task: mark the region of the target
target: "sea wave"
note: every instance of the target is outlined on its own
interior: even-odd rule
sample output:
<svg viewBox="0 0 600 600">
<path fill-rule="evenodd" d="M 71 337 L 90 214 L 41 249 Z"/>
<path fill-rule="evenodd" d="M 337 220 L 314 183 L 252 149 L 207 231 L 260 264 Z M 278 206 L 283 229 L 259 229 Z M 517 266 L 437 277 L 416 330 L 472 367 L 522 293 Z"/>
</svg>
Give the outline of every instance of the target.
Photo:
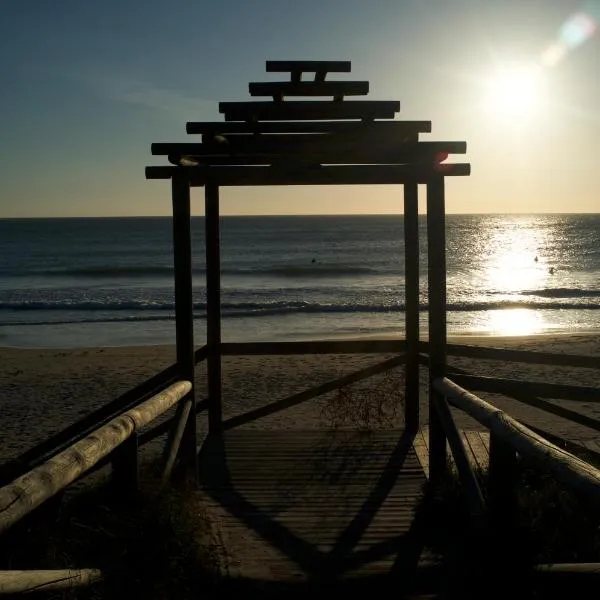
<svg viewBox="0 0 600 600">
<path fill-rule="evenodd" d="M 549 288 L 533 290 L 527 290 L 520 292 L 520 295 L 527 296 L 536 296 L 546 298 L 560 298 L 564 299 L 571 298 L 600 298 L 600 289 L 585 289 L 561 287 L 559 288 Z"/>
<path fill-rule="evenodd" d="M 130 265 L 122 266 L 107 265 L 109 266 L 91 266 L 48 270 L 38 272 L 39 275 L 52 276 L 67 276 L 109 278 L 139 277 L 156 276 L 172 276 L 174 267 L 170 266 L 143 265 L 137 266 Z M 200 274 L 204 274 L 204 269 L 195 267 L 193 271 Z"/>
<path fill-rule="evenodd" d="M 381 273 L 381 269 L 351 265 L 344 265 L 317 263 L 311 263 L 302 265 L 258 265 L 250 267 L 239 266 L 235 267 L 224 266 L 221 270 L 222 275 L 237 276 L 265 276 L 288 277 L 342 277 L 373 274 Z M 63 277 L 116 279 L 131 278 L 173 277 L 174 273 L 173 267 L 169 265 L 127 265 L 121 266 L 108 265 L 104 266 L 71 267 L 34 271 L 27 271 L 10 274 L 16 277 L 31 276 L 54 277 Z M 193 266 L 193 275 L 205 275 L 206 271 L 203 265 Z M 401 273 L 398 269 L 391 271 L 387 268 L 384 272 Z"/>
<path fill-rule="evenodd" d="M 22 301 L 0 302 L 0 325 L 77 323 L 86 322 L 115 322 L 172 320 L 174 316 L 174 302 L 133 301 L 107 302 L 57 300 L 55 301 Z M 224 318 L 231 318 L 277 316 L 292 314 L 371 313 L 376 314 L 405 312 L 405 303 L 383 304 L 353 303 L 341 304 L 283 300 L 268 302 L 223 302 L 221 306 Z M 494 302 L 452 302 L 447 304 L 447 311 L 452 312 L 478 312 L 492 310 L 523 308 L 535 309 L 600 310 L 600 302 L 549 302 L 537 303 L 530 301 L 509 301 Z M 194 302 L 195 317 L 201 319 L 206 317 L 206 302 Z M 14 317 L 21 312 L 28 313 L 27 320 Z M 424 311 L 428 309 L 428 304 L 420 304 L 420 310 Z M 10 317 L 1 318 L 2 312 L 10 313 Z"/>
</svg>

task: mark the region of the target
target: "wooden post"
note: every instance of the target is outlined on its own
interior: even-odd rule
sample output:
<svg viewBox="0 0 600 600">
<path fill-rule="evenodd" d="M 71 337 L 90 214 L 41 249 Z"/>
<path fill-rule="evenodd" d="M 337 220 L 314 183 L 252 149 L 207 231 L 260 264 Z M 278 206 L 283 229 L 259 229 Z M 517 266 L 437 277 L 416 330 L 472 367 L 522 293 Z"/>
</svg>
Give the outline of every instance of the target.
<svg viewBox="0 0 600 600">
<path fill-rule="evenodd" d="M 439 480 L 446 470 L 446 438 L 443 427 L 435 407 L 435 396 L 440 393 L 432 386 L 433 380 L 445 376 L 446 364 L 446 270 L 445 243 L 445 201 L 443 176 L 438 176 L 427 182 L 427 217 L 428 263 L 429 343 L 430 368 L 429 385 L 429 434 L 430 438 L 429 451 L 430 479 L 434 483 Z"/>
<path fill-rule="evenodd" d="M 198 472 L 196 418 L 194 337 L 193 332 L 193 305 L 190 188 L 186 175 L 180 174 L 172 177 L 173 235 L 175 285 L 176 347 L 176 355 L 179 375 L 182 379 L 192 383 L 192 389 L 178 405 L 176 415 L 176 426 L 171 430 L 166 448 L 167 457 L 179 430 L 183 425 L 184 429 L 178 451 L 180 474 L 192 488 L 197 485 Z"/>
<path fill-rule="evenodd" d="M 407 349 L 407 355 L 405 389 L 405 429 L 414 433 L 419 429 L 419 364 L 418 360 L 419 328 L 419 233 L 418 210 L 418 185 L 415 181 L 404 185 L 404 234 L 405 256 L 405 330 Z"/>
<path fill-rule="evenodd" d="M 507 532 L 509 527 L 514 523 L 513 519 L 515 515 L 517 501 L 516 496 L 517 458 L 515 449 L 496 434 L 490 432 L 490 450 L 488 476 L 488 485 L 490 520 L 491 524 L 499 531 Z"/>
<path fill-rule="evenodd" d="M 219 433 L 222 429 L 221 380 L 221 316 L 220 293 L 220 235 L 219 212 L 219 186 L 212 182 L 207 182 L 205 189 L 205 234 L 206 256 L 207 308 L 207 362 L 209 405 L 209 433 Z"/>
<path fill-rule="evenodd" d="M 113 453 L 112 463 L 113 471 L 113 483 L 116 491 L 125 495 L 135 494 L 139 489 L 139 468 L 138 445 L 138 435 L 135 430 L 121 445 L 117 447 Z"/>
</svg>

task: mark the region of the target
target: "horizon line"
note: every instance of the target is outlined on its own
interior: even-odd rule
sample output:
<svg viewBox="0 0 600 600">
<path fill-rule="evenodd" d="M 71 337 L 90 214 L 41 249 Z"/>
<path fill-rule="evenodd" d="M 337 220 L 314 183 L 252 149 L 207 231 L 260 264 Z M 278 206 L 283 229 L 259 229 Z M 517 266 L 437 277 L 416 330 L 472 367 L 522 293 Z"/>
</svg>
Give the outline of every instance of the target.
<svg viewBox="0 0 600 600">
<path fill-rule="evenodd" d="M 404 212 L 383 212 L 381 213 L 285 213 L 277 214 L 273 213 L 257 214 L 221 214 L 220 217 L 250 218 L 285 217 L 370 217 L 393 216 L 403 216 Z M 172 218 L 172 214 L 165 214 L 163 215 L 93 215 L 47 216 L 14 216 L 4 217 L 0 216 L 0 221 L 19 220 L 88 219 L 131 219 L 135 218 L 146 219 L 153 219 Z M 521 215 L 599 215 L 600 211 L 596 212 L 580 212 L 576 211 L 568 212 L 500 212 L 471 212 L 467 213 L 457 212 L 446 212 L 445 215 L 450 216 Z M 206 215 L 200 214 L 192 214 L 191 218 L 202 218 Z M 427 212 L 420 212 L 417 214 L 425 216 Z"/>
</svg>

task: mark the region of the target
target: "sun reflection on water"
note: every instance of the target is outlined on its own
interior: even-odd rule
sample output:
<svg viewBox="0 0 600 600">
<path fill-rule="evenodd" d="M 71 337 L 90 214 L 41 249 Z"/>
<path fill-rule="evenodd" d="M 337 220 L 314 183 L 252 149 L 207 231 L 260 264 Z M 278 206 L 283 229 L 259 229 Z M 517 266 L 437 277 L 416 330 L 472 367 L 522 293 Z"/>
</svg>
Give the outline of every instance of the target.
<svg viewBox="0 0 600 600">
<path fill-rule="evenodd" d="M 484 326 L 488 333 L 501 336 L 519 336 L 531 335 L 540 333 L 546 329 L 546 324 L 541 314 L 537 311 L 530 309 L 514 308 L 516 309 L 508 309 L 487 311 L 486 318 L 486 322 Z"/>
<path fill-rule="evenodd" d="M 495 230 L 488 241 L 490 252 L 487 262 L 484 267 L 484 275 L 488 289 L 493 290 L 497 293 L 516 293 L 527 290 L 543 287 L 549 276 L 548 270 L 543 257 L 539 257 L 540 250 L 544 248 L 547 242 L 547 233 L 539 228 L 528 227 L 526 223 L 516 221 L 512 229 Z"/>
<path fill-rule="evenodd" d="M 486 289 L 493 299 L 501 303 L 526 305 L 487 310 L 480 314 L 480 319 L 477 328 L 493 335 L 508 336 L 530 335 L 544 332 L 551 326 L 540 311 L 526 306 L 532 296 L 530 291 L 541 290 L 550 287 L 554 284 L 552 271 L 553 259 L 550 251 L 554 242 L 551 231 L 546 227 L 540 226 L 535 217 L 523 216 L 516 216 L 511 220 L 504 220 L 501 227 L 492 227 L 482 234 L 480 241 L 480 268 L 475 276 L 481 280 L 475 283 L 479 289 Z"/>
</svg>

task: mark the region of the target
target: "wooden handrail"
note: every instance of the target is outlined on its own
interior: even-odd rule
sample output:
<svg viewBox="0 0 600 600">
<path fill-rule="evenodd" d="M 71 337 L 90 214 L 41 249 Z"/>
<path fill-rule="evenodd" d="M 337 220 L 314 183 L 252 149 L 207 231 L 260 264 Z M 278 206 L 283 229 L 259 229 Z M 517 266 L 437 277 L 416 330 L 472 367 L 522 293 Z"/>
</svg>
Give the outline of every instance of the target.
<svg viewBox="0 0 600 600">
<path fill-rule="evenodd" d="M 142 427 L 173 406 L 191 390 L 190 381 L 178 381 L 146 401 L 114 418 L 109 422 L 39 466 L 0 489 L 0 533 L 6 530 L 31 511 L 63 489 L 105 457 Z"/>
<path fill-rule="evenodd" d="M 516 394 L 520 396 L 527 394 L 544 398 L 553 398 L 574 401 L 596 402 L 600 403 L 600 389 L 589 387 L 528 381 L 480 376 L 456 374 L 456 382 L 472 389 L 494 393 L 502 393 L 508 395 Z"/>
<path fill-rule="evenodd" d="M 101 571 L 97 569 L 69 569 L 67 570 L 33 570 L 29 571 L 17 570 L 0 571 L 0 595 L 53 591 L 63 591 L 91 585 L 102 580 L 103 576 Z"/>
<path fill-rule="evenodd" d="M 5 484 L 26 472 L 40 465 L 46 460 L 84 437 L 99 426 L 103 425 L 120 413 L 140 403 L 177 380 L 178 366 L 173 364 L 123 394 L 114 400 L 106 404 L 35 446 L 27 450 L 19 456 L 0 465 L 0 485 Z M 207 345 L 196 349 L 194 357 L 196 365 L 207 359 Z"/>
<path fill-rule="evenodd" d="M 498 360 L 531 364 L 563 366 L 587 368 L 600 369 L 600 356 L 584 356 L 511 349 L 459 344 L 448 344 L 446 348 L 448 356 L 457 356 L 489 360 Z M 429 345 L 427 341 L 420 341 L 419 346 L 419 352 L 428 353 Z"/>
<path fill-rule="evenodd" d="M 484 391 L 492 393 L 499 393 L 514 399 L 522 403 L 600 432 L 600 420 L 596 419 L 545 400 L 538 396 L 544 396 L 559 399 L 574 400 L 573 396 L 566 398 L 559 391 L 565 392 L 565 386 L 554 386 L 550 384 L 541 384 L 539 389 L 535 383 L 482 377 L 477 377 L 459 374 L 451 374 L 452 380 L 459 385 L 474 391 Z M 580 399 L 584 399 L 579 396 L 583 390 L 590 390 L 590 388 L 577 388 L 575 394 Z M 600 389 L 596 390 L 597 398 L 584 398 L 588 401 L 600 400 Z M 574 389 L 576 386 L 567 386 Z M 521 389 L 519 384 L 523 384 Z M 543 393 L 535 393 L 541 391 Z"/>
<path fill-rule="evenodd" d="M 223 423 L 223 429 L 228 430 L 276 413 L 299 404 L 378 374 L 383 373 L 406 363 L 406 355 L 403 354 L 351 373 L 334 380 L 325 383 L 245 413 L 226 419 Z"/>
<path fill-rule="evenodd" d="M 555 475 L 557 479 L 566 484 L 600 499 L 600 470 L 553 444 L 491 404 L 462 388 L 447 378 L 438 378 L 433 381 L 434 388 L 448 399 L 449 403 L 459 408 L 490 430 L 491 433 L 511 446 L 522 456 L 527 457 L 541 464 Z"/>
<path fill-rule="evenodd" d="M 105 424 L 118 415 L 155 394 L 160 390 L 177 380 L 177 365 L 173 364 L 109 403 L 88 414 L 68 427 L 26 451 L 14 459 L 0 465 L 0 485 L 5 484 L 26 472 L 40 465 L 49 458 L 78 441 L 100 426 Z"/>
<path fill-rule="evenodd" d="M 222 355 L 295 355 L 318 354 L 339 354 L 398 353 L 406 350 L 406 341 L 402 339 L 370 340 L 326 340 L 283 342 L 225 342 L 220 345 Z"/>
</svg>

